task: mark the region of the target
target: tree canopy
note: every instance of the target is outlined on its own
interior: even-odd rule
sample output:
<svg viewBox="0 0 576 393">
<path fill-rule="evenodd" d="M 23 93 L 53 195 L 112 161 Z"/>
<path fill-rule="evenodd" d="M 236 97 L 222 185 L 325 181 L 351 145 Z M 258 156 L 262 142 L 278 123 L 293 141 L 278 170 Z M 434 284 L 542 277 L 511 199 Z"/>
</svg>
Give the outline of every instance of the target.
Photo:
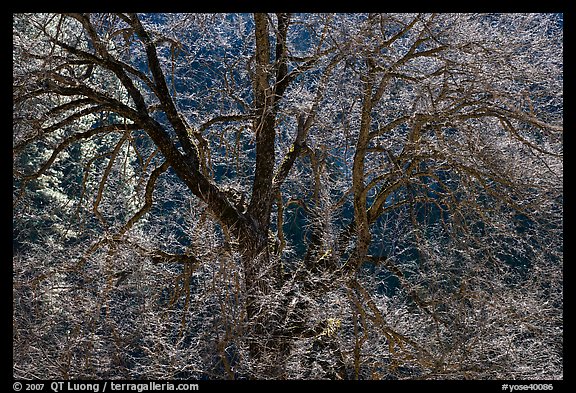
<svg viewBox="0 0 576 393">
<path fill-rule="evenodd" d="M 13 204 L 14 377 L 22 378 L 152 378 L 509 379 L 562 379 L 563 310 L 563 18 L 555 14 L 117 14 L 14 14 L 13 21 Z"/>
</svg>

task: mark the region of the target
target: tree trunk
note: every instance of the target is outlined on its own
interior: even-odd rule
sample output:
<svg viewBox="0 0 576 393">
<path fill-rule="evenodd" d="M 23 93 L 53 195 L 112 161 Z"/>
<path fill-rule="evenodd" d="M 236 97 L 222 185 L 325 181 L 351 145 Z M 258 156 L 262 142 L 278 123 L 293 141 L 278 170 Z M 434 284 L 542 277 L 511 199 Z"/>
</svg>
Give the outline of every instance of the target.
<svg viewBox="0 0 576 393">
<path fill-rule="evenodd" d="M 282 331 L 285 311 L 284 300 L 281 296 L 282 278 L 279 274 L 280 270 L 274 265 L 278 263 L 271 255 L 267 244 L 261 244 L 268 239 L 259 235 L 258 243 L 253 243 L 255 247 L 243 250 L 243 259 L 246 308 L 246 316 L 248 324 L 247 336 L 249 341 L 249 348 L 251 360 L 256 368 L 256 374 L 264 375 L 268 377 L 281 378 L 284 360 L 287 355 L 287 342 Z"/>
</svg>

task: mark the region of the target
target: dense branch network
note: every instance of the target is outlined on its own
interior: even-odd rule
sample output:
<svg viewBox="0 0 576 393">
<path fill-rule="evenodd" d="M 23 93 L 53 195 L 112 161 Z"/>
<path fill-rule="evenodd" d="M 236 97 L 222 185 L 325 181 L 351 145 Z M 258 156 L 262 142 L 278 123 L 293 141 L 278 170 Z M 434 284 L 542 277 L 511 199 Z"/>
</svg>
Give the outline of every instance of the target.
<svg viewBox="0 0 576 393">
<path fill-rule="evenodd" d="M 168 332 L 156 332 L 165 346 L 183 348 L 186 334 L 208 344 L 197 351 L 199 368 L 210 364 L 216 377 L 290 377 L 288 369 L 300 377 L 359 378 L 382 375 L 435 377 L 450 374 L 460 377 L 512 376 L 501 369 L 515 354 L 494 358 L 485 348 L 496 348 L 511 329 L 481 309 L 507 314 L 506 300 L 526 311 L 525 319 L 541 325 L 541 339 L 556 341 L 555 324 L 562 304 L 551 306 L 550 317 L 527 311 L 545 295 L 559 299 L 563 149 L 561 37 L 553 15 L 382 14 L 326 15 L 307 14 L 201 15 L 115 14 L 14 15 L 14 155 L 15 203 L 24 218 L 38 191 L 71 181 L 76 191 L 62 206 L 75 205 L 73 226 L 83 235 L 74 263 L 56 261 L 36 280 L 54 288 L 61 279 L 75 287 L 91 268 L 104 272 L 92 295 L 107 321 L 115 321 L 114 308 L 126 299 L 115 292 L 125 289 L 139 299 L 149 299 L 153 287 L 145 269 L 168 280 L 159 285 L 158 304 L 165 304 L 163 317 L 148 300 L 139 305 L 151 327 L 177 326 L 178 340 Z M 152 348 L 139 323 L 134 359 L 114 360 L 125 365 L 127 376 Z M 494 327 L 493 335 L 484 332 L 467 341 L 471 324 L 481 322 Z M 101 323 L 96 315 L 88 327 L 76 321 L 76 329 L 96 334 Z M 105 322 L 120 346 L 122 322 Z M 511 288 L 535 295 L 522 305 Z M 546 284 L 536 271 L 552 271 Z M 44 304 L 60 301 L 54 292 Z"/>
</svg>

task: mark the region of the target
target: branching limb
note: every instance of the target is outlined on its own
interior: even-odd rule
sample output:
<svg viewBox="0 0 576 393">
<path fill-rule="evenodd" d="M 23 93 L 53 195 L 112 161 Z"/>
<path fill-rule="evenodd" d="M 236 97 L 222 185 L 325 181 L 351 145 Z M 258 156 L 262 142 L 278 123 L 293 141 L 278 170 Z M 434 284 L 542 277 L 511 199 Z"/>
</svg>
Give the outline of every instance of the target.
<svg viewBox="0 0 576 393">
<path fill-rule="evenodd" d="M 84 139 L 88 139 L 97 134 L 108 133 L 116 131 L 126 131 L 138 129 L 140 127 L 135 124 L 112 124 L 107 126 L 97 127 L 87 131 L 71 135 L 63 141 L 56 147 L 48 160 L 41 166 L 39 170 L 31 174 L 21 174 L 20 177 L 25 180 L 29 180 L 37 178 L 44 174 L 52 165 L 62 151 L 71 145 Z"/>
<path fill-rule="evenodd" d="M 170 263 L 191 264 L 195 266 L 199 266 L 200 262 L 197 257 L 191 254 L 177 254 L 169 253 L 158 249 L 148 251 L 147 256 L 151 258 L 153 263 L 157 264 L 160 263 Z"/>
<path fill-rule="evenodd" d="M 301 113 L 298 116 L 298 121 L 297 134 L 294 142 L 289 151 L 280 165 L 273 179 L 273 186 L 272 191 L 274 194 L 278 193 L 281 186 L 288 175 L 295 161 L 301 154 L 305 145 L 305 141 L 307 133 L 307 129 L 305 127 L 305 122 L 306 118 L 305 114 Z"/>
<path fill-rule="evenodd" d="M 413 340 L 409 338 L 389 327 L 383 315 L 367 290 L 355 279 L 350 279 L 348 282 L 349 287 L 360 295 L 360 299 L 356 300 L 357 307 L 364 309 L 363 304 L 366 304 L 368 309 L 373 313 L 371 315 L 366 312 L 366 315 L 385 335 L 388 339 L 391 354 L 394 354 L 396 344 L 403 350 L 403 344 L 407 344 L 416 349 L 418 355 L 423 357 L 428 362 L 434 359 L 432 355 L 423 347 Z"/>
<path fill-rule="evenodd" d="M 168 161 L 164 161 L 161 165 L 153 170 L 150 176 L 146 185 L 145 194 L 145 202 L 141 209 L 136 212 L 120 230 L 117 235 L 117 237 L 121 237 L 143 216 L 149 211 L 152 206 L 152 198 L 154 190 L 155 184 L 159 176 L 166 171 L 169 167 Z"/>
</svg>

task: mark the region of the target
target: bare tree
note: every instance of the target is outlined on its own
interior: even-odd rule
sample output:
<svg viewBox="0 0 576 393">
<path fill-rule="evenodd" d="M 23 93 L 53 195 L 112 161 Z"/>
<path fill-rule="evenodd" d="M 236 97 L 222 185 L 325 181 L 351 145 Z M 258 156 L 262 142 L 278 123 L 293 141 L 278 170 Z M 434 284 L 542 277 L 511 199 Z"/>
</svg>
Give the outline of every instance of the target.
<svg viewBox="0 0 576 393">
<path fill-rule="evenodd" d="M 371 14 L 334 15 L 277 13 L 248 15 L 14 14 L 13 127 L 14 191 L 14 377 L 71 378 L 329 378 L 333 379 L 462 378 L 562 378 L 562 295 L 563 101 L 562 16 L 546 14 Z"/>
</svg>

